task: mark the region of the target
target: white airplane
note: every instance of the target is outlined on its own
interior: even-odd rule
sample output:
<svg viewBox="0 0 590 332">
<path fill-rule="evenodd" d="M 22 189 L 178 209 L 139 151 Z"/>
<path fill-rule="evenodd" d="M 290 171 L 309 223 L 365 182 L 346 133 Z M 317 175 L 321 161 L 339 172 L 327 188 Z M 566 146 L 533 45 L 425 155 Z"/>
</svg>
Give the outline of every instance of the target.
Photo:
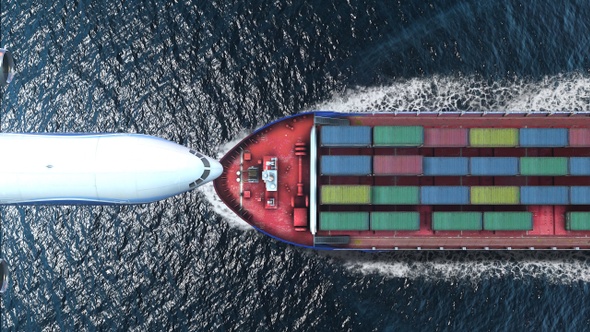
<svg viewBox="0 0 590 332">
<path fill-rule="evenodd" d="M 222 172 L 222 166 L 215 160 L 178 144 L 156 137 L 137 134 L 24 134 L 2 133 L 0 137 L 0 204 L 136 204 L 149 203 L 191 190 L 218 177 Z"/>
</svg>

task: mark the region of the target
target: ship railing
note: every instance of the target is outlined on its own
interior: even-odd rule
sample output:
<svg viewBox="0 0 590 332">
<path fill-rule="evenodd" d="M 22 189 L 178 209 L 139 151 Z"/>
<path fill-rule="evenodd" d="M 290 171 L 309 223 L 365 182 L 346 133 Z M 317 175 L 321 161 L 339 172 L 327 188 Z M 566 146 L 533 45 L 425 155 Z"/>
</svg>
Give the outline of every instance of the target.
<svg viewBox="0 0 590 332">
<path fill-rule="evenodd" d="M 317 127 L 313 126 L 310 133 L 310 172 L 311 176 L 310 181 L 310 199 L 309 208 L 310 210 L 309 227 L 312 234 L 316 234 L 317 232 L 317 177 L 317 160 L 318 156 L 317 145 L 317 137 L 316 128 Z"/>
</svg>

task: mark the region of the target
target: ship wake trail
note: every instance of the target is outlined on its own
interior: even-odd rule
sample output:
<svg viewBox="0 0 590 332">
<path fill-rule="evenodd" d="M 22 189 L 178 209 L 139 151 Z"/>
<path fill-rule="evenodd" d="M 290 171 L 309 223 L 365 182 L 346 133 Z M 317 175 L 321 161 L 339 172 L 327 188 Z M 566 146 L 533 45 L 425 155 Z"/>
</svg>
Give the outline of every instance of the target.
<svg viewBox="0 0 590 332">
<path fill-rule="evenodd" d="M 552 252 L 495 252 L 476 252 L 418 253 L 401 252 L 381 255 L 366 255 L 331 253 L 332 257 L 343 260 L 343 266 L 353 273 L 357 273 L 365 275 L 379 275 L 385 278 L 398 278 L 454 281 L 463 281 L 476 285 L 483 280 L 507 278 L 518 279 L 525 279 L 529 278 L 542 279 L 554 284 L 569 284 L 579 282 L 590 282 L 590 270 L 589 257 L 586 253 Z"/>
<path fill-rule="evenodd" d="M 230 226 L 243 230 L 253 230 L 253 228 L 238 216 L 222 202 L 216 193 L 213 184 L 209 183 L 196 189 L 199 190 L 212 207 L 214 212 L 223 217 L 227 221 Z M 219 147 L 216 158 L 218 160 L 249 134 L 244 132 L 238 135 L 238 138 Z"/>
<path fill-rule="evenodd" d="M 313 109 L 343 112 L 439 112 L 450 111 L 481 112 L 567 112 L 590 113 L 590 76 L 577 73 L 571 73 L 545 77 L 539 80 L 514 78 L 495 82 L 474 77 L 440 77 L 418 78 L 393 82 L 387 86 L 349 89 L 336 94 L 330 100 L 315 105 Z"/>
</svg>

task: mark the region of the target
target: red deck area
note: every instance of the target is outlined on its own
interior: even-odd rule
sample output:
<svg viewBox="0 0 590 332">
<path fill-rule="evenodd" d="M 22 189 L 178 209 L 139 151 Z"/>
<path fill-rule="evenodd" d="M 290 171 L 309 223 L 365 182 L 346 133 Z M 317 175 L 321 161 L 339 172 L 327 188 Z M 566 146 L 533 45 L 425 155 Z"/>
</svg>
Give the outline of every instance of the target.
<svg viewBox="0 0 590 332">
<path fill-rule="evenodd" d="M 316 202 L 309 202 L 310 190 L 310 176 L 316 177 L 319 187 L 323 184 L 407 185 L 412 186 L 451 185 L 473 186 L 490 185 L 531 186 L 561 185 L 565 186 L 590 185 L 590 177 L 540 176 L 505 177 L 499 176 L 377 176 L 328 177 L 310 173 L 310 133 L 314 123 L 314 114 L 304 114 L 275 123 L 249 136 L 235 147 L 221 160 L 225 172 L 214 183 L 217 193 L 232 210 L 253 226 L 277 238 L 300 245 L 314 246 L 314 238 L 309 229 L 295 229 L 311 220 L 309 205 L 316 204 L 318 211 L 416 211 L 420 213 L 420 230 L 414 231 L 316 231 L 318 236 L 346 235 L 350 237 L 350 243 L 336 248 L 365 249 L 488 249 L 553 249 L 590 249 L 590 231 L 566 231 L 565 226 L 565 214 L 569 211 L 590 211 L 590 206 L 467 205 L 455 206 L 442 205 L 378 206 L 323 206 Z M 467 116 L 426 114 L 420 115 L 368 114 L 348 116 L 352 125 L 418 125 L 426 127 L 472 128 L 479 127 L 539 127 L 590 128 L 590 118 L 586 116 L 513 115 L 509 116 L 493 115 Z M 446 148 L 318 148 L 319 155 L 388 155 L 457 156 L 471 157 L 482 156 L 590 156 L 590 148 L 476 148 L 468 147 Z M 533 214 L 533 229 L 529 231 L 432 231 L 431 214 L 436 211 L 527 211 Z M 277 188 L 269 190 L 269 183 L 262 181 L 261 172 L 266 169 L 269 158 L 276 158 Z"/>
<path fill-rule="evenodd" d="M 255 227 L 271 235 L 290 242 L 309 246 L 313 245 L 313 237 L 309 231 L 296 231 L 294 223 L 295 207 L 307 209 L 305 200 L 309 193 L 309 155 L 307 151 L 301 156 L 303 196 L 298 196 L 299 168 L 299 158 L 296 154 L 296 145 L 302 143 L 308 151 L 310 142 L 310 131 L 314 121 L 312 115 L 308 115 L 291 119 L 284 122 L 277 123 L 248 137 L 229 152 L 221 161 L 225 171 L 214 183 L 217 193 L 230 208 L 246 221 Z M 275 200 L 276 208 L 267 208 L 265 184 L 261 177 L 257 183 L 248 181 L 248 169 L 253 167 L 261 171 L 264 166 L 263 161 L 265 157 L 277 157 L 278 185 Z"/>
</svg>

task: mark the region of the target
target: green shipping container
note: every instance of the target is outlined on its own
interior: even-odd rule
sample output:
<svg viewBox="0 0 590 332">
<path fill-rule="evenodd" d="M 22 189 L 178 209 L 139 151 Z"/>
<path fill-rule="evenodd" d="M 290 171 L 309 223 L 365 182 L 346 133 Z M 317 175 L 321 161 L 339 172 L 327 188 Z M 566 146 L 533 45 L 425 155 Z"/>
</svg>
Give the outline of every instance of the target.
<svg viewBox="0 0 590 332">
<path fill-rule="evenodd" d="M 371 186 L 365 185 L 325 185 L 321 187 L 321 204 L 370 204 L 371 202 Z"/>
<path fill-rule="evenodd" d="M 415 231 L 420 229 L 420 216 L 419 212 L 371 212 L 371 230 L 380 231 L 378 230 L 401 231 Z"/>
<path fill-rule="evenodd" d="M 470 198 L 472 204 L 504 205 L 519 204 L 520 200 L 519 199 L 520 188 L 516 186 L 476 186 L 471 188 Z"/>
<path fill-rule="evenodd" d="M 531 176 L 546 175 L 550 176 L 567 175 L 568 173 L 568 158 L 564 157 L 520 157 L 520 171 L 521 175 Z"/>
<path fill-rule="evenodd" d="M 329 231 L 345 230 L 358 231 L 369 230 L 369 212 L 320 212 L 320 230 Z"/>
<path fill-rule="evenodd" d="M 473 147 L 513 147 L 517 146 L 519 142 L 518 129 L 514 128 L 471 128 L 469 132 L 469 144 Z"/>
<path fill-rule="evenodd" d="M 415 205 L 419 204 L 419 187 L 415 186 L 376 186 L 372 188 L 372 204 L 379 205 L 388 205 L 392 204 L 401 205 Z"/>
<path fill-rule="evenodd" d="M 566 230 L 575 231 L 590 231 L 590 212 L 568 212 L 566 218 Z"/>
<path fill-rule="evenodd" d="M 513 231 L 518 230 L 527 231 L 533 229 L 532 220 L 532 213 L 528 212 L 484 212 L 484 230 L 497 231 Z"/>
<path fill-rule="evenodd" d="M 436 231 L 446 231 L 450 230 L 463 231 L 467 231 L 471 230 L 476 231 L 482 230 L 482 213 L 478 212 L 433 212 L 432 217 L 432 228 Z"/>
<path fill-rule="evenodd" d="M 373 129 L 373 142 L 375 146 L 419 146 L 423 145 L 424 139 L 424 131 L 422 126 L 375 126 Z"/>
</svg>

